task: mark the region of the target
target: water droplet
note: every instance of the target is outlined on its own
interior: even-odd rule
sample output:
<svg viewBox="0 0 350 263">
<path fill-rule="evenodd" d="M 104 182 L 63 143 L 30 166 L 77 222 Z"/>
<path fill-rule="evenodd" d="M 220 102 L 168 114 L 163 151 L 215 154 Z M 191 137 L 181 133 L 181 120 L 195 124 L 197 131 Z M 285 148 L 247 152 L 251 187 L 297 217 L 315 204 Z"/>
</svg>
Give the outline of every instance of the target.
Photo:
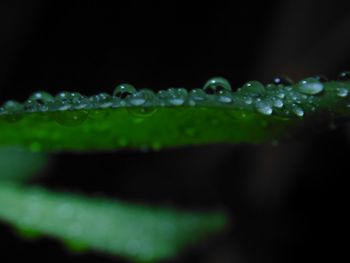
<svg viewBox="0 0 350 263">
<path fill-rule="evenodd" d="M 24 110 L 28 112 L 36 112 L 40 110 L 40 106 L 42 106 L 35 101 L 30 99 L 29 99 L 25 101 L 23 105 L 24 106 Z"/>
<path fill-rule="evenodd" d="M 8 114 L 4 116 L 4 120 L 8 122 L 13 123 L 18 121 L 23 118 L 22 117 L 21 114 L 24 108 L 23 105 L 16 101 L 11 100 L 9 101 L 8 101 L 3 105 L 4 113 L 8 113 Z"/>
<path fill-rule="evenodd" d="M 216 77 L 209 79 L 205 84 L 203 88 L 203 90 L 208 94 L 216 94 L 220 91 L 224 90 L 231 91 L 231 86 L 228 80 L 222 77 Z"/>
<path fill-rule="evenodd" d="M 248 92 L 252 93 L 256 95 L 261 95 L 265 93 L 266 91 L 262 83 L 261 83 L 257 81 L 252 81 L 248 82 L 243 86 L 241 91 L 244 92 Z"/>
<path fill-rule="evenodd" d="M 346 97 L 348 94 L 348 90 L 345 88 L 338 88 L 337 91 L 337 95 L 340 97 Z"/>
<path fill-rule="evenodd" d="M 206 99 L 206 93 L 202 90 L 204 89 L 194 89 L 192 90 L 191 90 L 189 95 L 190 99 L 194 100 L 195 101 L 202 101 Z"/>
<path fill-rule="evenodd" d="M 4 109 L 9 113 L 18 113 L 22 111 L 23 109 L 23 105 L 16 101 L 10 100 L 6 102 L 3 106 Z"/>
<path fill-rule="evenodd" d="M 124 99 L 130 96 L 134 93 L 136 92 L 136 90 L 134 86 L 130 84 L 124 83 L 119 85 L 115 88 L 115 89 L 113 93 L 113 97 L 117 97 L 123 99 Z"/>
<path fill-rule="evenodd" d="M 49 93 L 43 91 L 39 91 L 34 93 L 29 97 L 28 101 L 29 100 L 34 101 L 40 104 L 46 104 L 54 101 L 54 97 Z"/>
<path fill-rule="evenodd" d="M 245 104 L 249 105 L 252 104 L 253 100 L 251 97 L 245 97 L 244 100 Z"/>
<path fill-rule="evenodd" d="M 285 97 L 285 93 L 281 92 L 276 95 L 281 99 L 284 99 Z"/>
<path fill-rule="evenodd" d="M 92 107 L 97 108 L 106 108 L 111 106 L 112 104 L 112 97 L 107 93 L 101 93 L 90 97 L 89 100 L 91 104 Z"/>
<path fill-rule="evenodd" d="M 278 99 L 276 99 L 273 103 L 274 107 L 281 108 L 282 108 L 284 104 L 282 100 Z"/>
<path fill-rule="evenodd" d="M 171 88 L 166 91 L 158 93 L 159 97 L 164 99 L 168 101 L 171 105 L 178 106 L 183 105 L 186 100 L 188 93 L 186 89 L 182 88 Z"/>
<path fill-rule="evenodd" d="M 218 100 L 223 103 L 231 103 L 233 99 L 232 92 L 225 90 L 221 90 L 220 92 L 219 90 L 218 96 L 219 96 Z"/>
<path fill-rule="evenodd" d="M 298 87 L 299 91 L 302 93 L 310 95 L 314 95 L 318 94 L 323 91 L 324 87 L 322 83 L 318 80 L 314 78 L 308 78 L 299 82 Z"/>
<path fill-rule="evenodd" d="M 256 102 L 255 106 L 257 110 L 257 111 L 265 115 L 271 115 L 273 111 L 272 107 L 271 106 L 268 102 L 263 101 L 260 101 Z"/>
<path fill-rule="evenodd" d="M 61 92 L 56 95 L 56 99 L 61 101 L 63 102 L 67 102 L 74 103 L 79 101 L 79 99 L 83 96 L 80 93 L 76 92 L 68 92 L 62 91 L 64 92 Z"/>
<path fill-rule="evenodd" d="M 276 85 L 278 85 L 289 86 L 293 84 L 293 82 L 290 78 L 286 77 L 276 77 L 273 79 L 273 83 Z"/>
<path fill-rule="evenodd" d="M 129 107 L 127 108 L 128 112 L 137 117 L 141 117 L 144 118 L 149 117 L 155 114 L 158 110 L 157 108 L 153 107 Z"/>
<path fill-rule="evenodd" d="M 54 112 L 53 115 L 54 120 L 62 126 L 71 127 L 77 126 L 81 124 L 86 120 L 88 116 L 88 112 L 84 110 L 75 110 L 73 111 L 68 111 Z"/>
<path fill-rule="evenodd" d="M 76 92 L 61 92 L 56 95 L 56 96 L 54 101 L 50 101 L 48 106 L 49 110 L 56 111 L 64 111 L 80 105 L 81 101 L 83 97 L 80 93 Z"/>
<path fill-rule="evenodd" d="M 143 105 L 147 103 L 151 103 L 151 104 L 156 100 L 156 96 L 152 90 L 147 89 L 144 89 L 132 94 L 129 98 L 130 103 L 135 106 L 138 106 Z"/>
<path fill-rule="evenodd" d="M 343 71 L 345 72 L 341 72 L 338 76 L 338 80 L 343 81 L 350 81 L 350 71 Z"/>
<path fill-rule="evenodd" d="M 302 117 L 304 116 L 304 112 L 303 109 L 302 109 L 299 107 L 293 107 L 293 111 L 297 116 Z"/>
</svg>

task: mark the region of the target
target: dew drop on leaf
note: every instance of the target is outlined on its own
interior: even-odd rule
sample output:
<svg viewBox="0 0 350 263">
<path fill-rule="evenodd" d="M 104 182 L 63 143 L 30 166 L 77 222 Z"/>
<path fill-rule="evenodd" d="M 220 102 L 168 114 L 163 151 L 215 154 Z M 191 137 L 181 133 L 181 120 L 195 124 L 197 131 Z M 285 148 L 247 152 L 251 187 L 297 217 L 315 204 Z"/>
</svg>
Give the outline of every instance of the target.
<svg viewBox="0 0 350 263">
<path fill-rule="evenodd" d="M 249 105 L 252 104 L 253 101 L 251 97 L 245 97 L 244 100 L 245 104 Z"/>
<path fill-rule="evenodd" d="M 276 99 L 273 103 L 274 107 L 281 108 L 285 105 L 284 104 L 282 100 L 280 99 Z"/>
<path fill-rule="evenodd" d="M 302 109 L 299 107 L 293 107 L 293 109 L 292 109 L 295 114 L 300 117 L 303 117 L 304 116 L 304 112 L 303 109 Z"/>
<path fill-rule="evenodd" d="M 256 106 L 257 111 L 265 115 L 271 115 L 273 111 L 272 107 L 271 106 L 268 102 L 263 101 L 259 101 L 255 103 L 255 108 Z"/>
<path fill-rule="evenodd" d="M 172 88 L 168 89 L 166 94 L 166 98 L 169 102 L 171 105 L 178 106 L 183 105 L 188 95 L 188 93 L 186 89 L 182 88 Z"/>
<path fill-rule="evenodd" d="M 115 88 L 115 89 L 113 93 L 113 97 L 117 97 L 123 99 L 124 99 L 130 96 L 134 93 L 136 92 L 136 90 L 134 86 L 130 84 L 124 83 L 119 85 Z"/>
<path fill-rule="evenodd" d="M 111 106 L 112 104 L 112 98 L 109 94 L 105 93 L 101 93 L 90 97 L 89 100 L 90 103 L 92 107 L 99 108 L 106 108 Z"/>
<path fill-rule="evenodd" d="M 261 95 L 265 93 L 266 92 L 265 88 L 262 83 L 261 83 L 258 81 L 248 81 L 242 88 L 242 92 L 249 92 L 254 94 L 255 95 Z"/>
<path fill-rule="evenodd" d="M 190 99 L 194 100 L 195 101 L 202 101 L 206 99 L 206 93 L 202 90 L 204 89 L 194 89 L 192 90 L 191 90 L 189 95 Z"/>
<path fill-rule="evenodd" d="M 156 99 L 156 97 L 153 91 L 148 89 L 143 89 L 139 91 L 132 94 L 129 98 L 130 103 L 135 106 L 138 106 L 143 105 L 147 103 L 151 103 L 155 101 Z"/>
<path fill-rule="evenodd" d="M 344 88 L 338 88 L 336 92 L 339 97 L 347 97 L 348 93 L 348 90 Z"/>
<path fill-rule="evenodd" d="M 54 101 L 54 98 L 50 93 L 42 91 L 40 91 L 33 93 L 29 98 L 29 100 L 34 101 L 41 104 L 46 104 L 50 102 Z"/>
<path fill-rule="evenodd" d="M 284 99 L 285 97 L 285 93 L 284 92 L 280 92 L 276 95 L 281 99 Z"/>
<path fill-rule="evenodd" d="M 33 100 L 29 99 L 27 100 L 23 103 L 24 109 L 27 112 L 35 112 L 40 110 L 41 109 L 41 105 L 37 102 Z"/>
<path fill-rule="evenodd" d="M 22 111 L 23 109 L 23 105 L 16 101 L 10 100 L 6 102 L 3 107 L 4 107 L 5 110 L 9 113 L 17 113 Z"/>
<path fill-rule="evenodd" d="M 215 77 L 208 80 L 203 87 L 203 90 L 208 94 L 216 94 L 223 90 L 231 91 L 231 85 L 228 80 L 222 77 Z"/>
<path fill-rule="evenodd" d="M 338 76 L 338 80 L 343 81 L 350 81 L 350 71 L 343 71 L 345 72 L 341 72 Z"/>
<path fill-rule="evenodd" d="M 17 122 L 22 119 L 22 115 L 21 114 L 24 108 L 23 105 L 16 101 L 10 100 L 3 105 L 4 112 L 9 114 L 4 116 L 4 120 L 10 123 L 14 123 Z"/>
<path fill-rule="evenodd" d="M 289 86 L 293 84 L 293 82 L 290 78 L 286 77 L 275 77 L 273 80 L 273 84 L 278 85 Z"/>
<path fill-rule="evenodd" d="M 309 95 L 314 95 L 318 94 L 323 91 L 324 87 L 323 85 L 320 81 L 315 78 L 306 78 L 308 79 L 301 80 L 298 84 L 298 90 L 302 93 Z"/>
<path fill-rule="evenodd" d="M 231 103 L 233 99 L 232 93 L 229 91 L 225 90 L 221 90 L 220 92 L 219 90 L 218 96 L 219 96 L 218 98 L 219 102 L 226 103 Z"/>
</svg>

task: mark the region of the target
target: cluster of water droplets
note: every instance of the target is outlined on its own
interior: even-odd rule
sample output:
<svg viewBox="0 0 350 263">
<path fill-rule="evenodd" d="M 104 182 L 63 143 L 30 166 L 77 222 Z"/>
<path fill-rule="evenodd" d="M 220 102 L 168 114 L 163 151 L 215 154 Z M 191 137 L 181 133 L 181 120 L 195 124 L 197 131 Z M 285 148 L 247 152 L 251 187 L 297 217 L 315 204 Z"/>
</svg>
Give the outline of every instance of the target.
<svg viewBox="0 0 350 263">
<path fill-rule="evenodd" d="M 235 92 L 232 92 L 231 85 L 225 78 L 219 77 L 212 78 L 205 83 L 202 89 L 194 89 L 189 91 L 184 88 L 171 88 L 157 92 L 147 89 L 137 90 L 133 85 L 124 83 L 117 86 L 112 94 L 102 93 L 88 97 L 76 92 L 61 92 L 54 96 L 46 92 L 37 92 L 31 95 L 23 104 L 16 101 L 7 101 L 0 109 L 0 115 L 11 115 L 13 119 L 22 113 L 45 112 L 68 112 L 67 116 L 63 119 L 72 118 L 72 124 L 86 119 L 89 110 L 95 110 L 109 108 L 119 108 L 123 107 L 127 108 L 129 112 L 137 116 L 149 116 L 156 112 L 158 107 L 171 106 L 225 106 L 225 105 L 243 110 L 253 110 L 264 115 L 271 115 L 276 112 L 282 115 L 293 115 L 301 117 L 304 116 L 305 107 L 313 108 L 317 108 L 317 96 L 321 95 L 324 91 L 325 83 L 327 79 L 321 76 L 304 79 L 297 83 L 285 77 L 278 77 L 273 79 L 272 83 L 265 85 L 257 81 L 250 81 L 245 84 Z M 345 85 L 337 87 L 335 94 L 339 97 L 344 98 L 348 96 L 350 87 Z M 350 72 L 342 72 L 337 79 L 345 83 L 350 80 Z M 76 114 L 71 114 L 72 110 L 81 112 Z M 58 117 L 58 122 L 60 122 L 60 117 Z"/>
</svg>

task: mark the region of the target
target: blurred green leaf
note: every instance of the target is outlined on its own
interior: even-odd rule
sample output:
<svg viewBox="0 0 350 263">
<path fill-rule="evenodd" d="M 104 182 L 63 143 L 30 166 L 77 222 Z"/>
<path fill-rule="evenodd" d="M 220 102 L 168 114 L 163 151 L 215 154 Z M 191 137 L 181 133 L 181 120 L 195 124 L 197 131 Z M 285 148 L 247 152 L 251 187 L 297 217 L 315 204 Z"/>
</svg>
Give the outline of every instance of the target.
<svg viewBox="0 0 350 263">
<path fill-rule="evenodd" d="M 52 193 L 42 188 L 26 188 L 8 184 L 0 186 L 0 219 L 10 223 L 21 229 L 27 229 L 29 233 L 39 233 L 63 240 L 67 244 L 72 244 L 75 249 L 87 248 L 128 258 L 132 260 L 144 262 L 154 262 L 174 257 L 186 247 L 193 245 L 215 233 L 224 229 L 228 222 L 226 215 L 220 212 L 187 212 L 166 208 L 157 208 L 149 206 L 131 204 L 100 198 L 93 198 L 81 197 L 66 193 Z"/>
<path fill-rule="evenodd" d="M 0 147 L 0 180 L 1 182 L 5 181 L 20 182 L 27 180 L 33 176 L 37 175 L 40 170 L 43 169 L 47 162 L 47 156 L 42 153 L 34 153 L 25 148 L 21 147 L 12 147 Z"/>
</svg>

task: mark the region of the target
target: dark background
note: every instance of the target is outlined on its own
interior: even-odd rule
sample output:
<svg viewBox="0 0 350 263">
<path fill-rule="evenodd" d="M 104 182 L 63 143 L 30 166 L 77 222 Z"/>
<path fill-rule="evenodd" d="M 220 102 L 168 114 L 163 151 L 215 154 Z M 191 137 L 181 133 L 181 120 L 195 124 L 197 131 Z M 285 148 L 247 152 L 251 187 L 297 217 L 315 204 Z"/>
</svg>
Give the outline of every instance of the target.
<svg viewBox="0 0 350 263">
<path fill-rule="evenodd" d="M 246 81 L 256 79 L 266 83 L 277 75 L 286 75 L 295 80 L 320 73 L 334 79 L 338 72 L 350 68 L 350 9 L 346 2 L 325 0 L 237 1 L 199 3 L 171 1 L 114 1 L 114 5 L 99 2 L 87 2 L 38 1 L 0 0 L 0 101 L 11 99 L 23 100 L 33 91 L 44 90 L 54 93 L 64 90 L 75 91 L 89 95 L 101 92 L 111 92 L 118 83 L 129 82 L 140 88 L 158 89 L 183 86 L 189 89 L 200 87 L 210 77 L 220 75 L 230 80 L 233 87 L 237 88 Z M 76 191 L 87 194 L 102 193 L 122 200 L 172 205 L 183 208 L 224 208 L 230 211 L 233 221 L 232 229 L 204 245 L 183 254 L 175 262 L 225 263 L 230 262 L 308 262 L 346 260 L 347 255 L 345 227 L 349 222 L 345 215 L 348 208 L 346 180 L 348 176 L 349 130 L 345 125 L 335 130 L 317 134 L 302 140 L 271 145 L 214 145 L 146 153 L 129 151 L 80 155 L 60 154 L 53 156 L 48 173 L 37 181 L 51 189 Z M 72 255 L 54 240 L 42 239 L 38 242 L 28 242 L 17 238 L 7 226 L 0 225 L 2 259 L 14 261 L 26 259 L 53 262 L 120 262 L 124 261 L 95 253 Z"/>
</svg>

